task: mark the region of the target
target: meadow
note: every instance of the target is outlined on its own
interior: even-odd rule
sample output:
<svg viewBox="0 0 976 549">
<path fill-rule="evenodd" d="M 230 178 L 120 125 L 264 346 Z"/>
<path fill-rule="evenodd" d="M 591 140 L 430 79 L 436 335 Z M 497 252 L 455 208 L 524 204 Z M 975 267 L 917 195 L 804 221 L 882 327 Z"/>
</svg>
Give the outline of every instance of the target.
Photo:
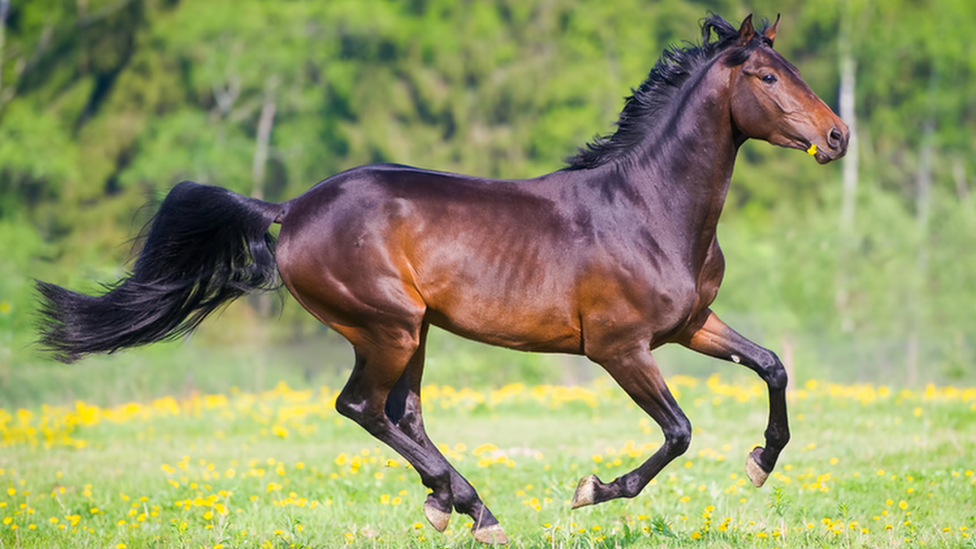
<svg viewBox="0 0 976 549">
<path fill-rule="evenodd" d="M 663 440 L 658 430 L 615 386 L 601 380 L 578 386 L 512 384 L 489 390 L 432 385 L 424 387 L 425 416 L 432 439 L 479 491 L 509 534 L 512 547 L 976 547 L 976 389 L 931 385 L 919 390 L 899 390 L 885 386 L 807 381 L 790 392 L 792 440 L 764 489 L 754 489 L 742 468 L 747 451 L 761 442 L 766 416 L 765 386 L 748 376 L 712 377 L 672 377 L 669 384 L 695 426 L 691 450 L 669 466 L 636 498 L 570 511 L 569 503 L 578 478 L 594 472 L 606 481 L 644 461 Z M 85 403 L 0 410 L 0 548 L 65 547 L 130 548 L 473 547 L 467 517 L 454 515 L 446 533 L 438 534 L 422 518 L 425 489 L 406 462 L 334 411 L 335 388 L 294 389 L 282 382 L 271 391 L 250 392 L 233 389 L 224 394 L 192 394 L 103 407 Z"/>
</svg>

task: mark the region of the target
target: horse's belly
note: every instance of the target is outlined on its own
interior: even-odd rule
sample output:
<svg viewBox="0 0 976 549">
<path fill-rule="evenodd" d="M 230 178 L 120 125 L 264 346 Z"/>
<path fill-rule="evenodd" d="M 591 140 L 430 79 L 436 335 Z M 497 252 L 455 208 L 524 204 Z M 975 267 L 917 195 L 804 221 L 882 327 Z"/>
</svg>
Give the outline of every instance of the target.
<svg viewBox="0 0 976 549">
<path fill-rule="evenodd" d="M 579 353 L 581 348 L 580 327 L 568 310 L 568 301 L 563 297 L 552 296 L 552 301 L 546 303 L 545 297 L 524 295 L 512 296 L 497 295 L 491 296 L 465 295 L 461 288 L 457 295 L 450 299 L 434 300 L 428 304 L 427 320 L 433 324 L 463 337 L 490 344 L 519 350 L 539 352 Z"/>
</svg>

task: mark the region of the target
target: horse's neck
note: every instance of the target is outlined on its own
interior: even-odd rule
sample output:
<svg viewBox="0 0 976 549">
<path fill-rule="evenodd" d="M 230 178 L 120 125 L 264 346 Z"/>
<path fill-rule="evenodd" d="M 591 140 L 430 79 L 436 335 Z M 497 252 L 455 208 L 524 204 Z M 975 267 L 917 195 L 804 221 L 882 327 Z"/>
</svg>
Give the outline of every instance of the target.
<svg viewBox="0 0 976 549">
<path fill-rule="evenodd" d="M 717 64 L 689 87 L 689 96 L 675 99 L 673 107 L 642 144 L 635 161 L 630 163 L 628 169 L 633 172 L 629 179 L 639 192 L 647 196 L 646 201 L 649 208 L 667 206 L 666 216 L 673 225 L 673 229 L 692 241 L 697 256 L 701 257 L 713 240 L 719 217 L 725 202 L 738 147 L 742 143 L 737 141 L 732 125 L 730 111 L 729 70 Z"/>
</svg>

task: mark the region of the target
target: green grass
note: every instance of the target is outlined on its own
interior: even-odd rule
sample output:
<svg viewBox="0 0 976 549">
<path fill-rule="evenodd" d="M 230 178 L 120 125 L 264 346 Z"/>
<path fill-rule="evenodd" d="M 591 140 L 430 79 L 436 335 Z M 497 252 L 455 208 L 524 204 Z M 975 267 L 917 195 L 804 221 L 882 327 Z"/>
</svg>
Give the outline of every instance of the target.
<svg viewBox="0 0 976 549">
<path fill-rule="evenodd" d="M 606 481 L 636 466 L 662 442 L 660 432 L 616 387 L 597 383 L 574 391 L 514 386 L 495 391 L 428 389 L 425 410 L 429 431 L 498 517 L 515 547 L 976 547 L 976 390 L 903 392 L 863 386 L 809 385 L 792 394 L 790 414 L 794 436 L 766 487 L 756 490 L 746 480 L 743 465 L 748 450 L 761 443 L 767 410 L 764 389 L 745 374 L 730 383 L 676 378 L 671 383 L 695 427 L 692 449 L 665 469 L 639 497 L 571 511 L 568 506 L 578 478 L 595 472 Z M 446 534 L 438 534 L 423 520 L 424 487 L 403 460 L 332 410 L 332 389 L 299 391 L 282 387 L 272 392 L 188 397 L 113 408 L 45 408 L 0 420 L 0 547 L 405 547 L 472 547 L 466 517 L 455 514 Z"/>
</svg>

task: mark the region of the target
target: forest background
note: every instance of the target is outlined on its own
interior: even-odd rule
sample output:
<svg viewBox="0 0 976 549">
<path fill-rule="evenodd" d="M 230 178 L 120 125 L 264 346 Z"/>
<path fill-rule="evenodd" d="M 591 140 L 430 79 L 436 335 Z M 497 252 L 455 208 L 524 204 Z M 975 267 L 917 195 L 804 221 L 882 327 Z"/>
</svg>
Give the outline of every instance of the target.
<svg viewBox="0 0 976 549">
<path fill-rule="evenodd" d="M 751 141 L 741 150 L 718 235 L 727 259 L 727 278 L 713 308 L 739 331 L 779 352 L 799 380 L 814 378 L 910 385 L 976 382 L 976 40 L 976 3 L 965 0 L 680 1 L 596 0 L 329 0 L 0 0 L 0 407 L 83 397 L 106 403 L 184 390 L 260 389 L 285 378 L 295 383 L 330 382 L 351 366 L 351 351 L 286 296 L 243 299 L 187 340 L 64 367 L 37 353 L 34 277 L 92 293 L 125 273 L 132 239 L 154 210 L 141 206 L 186 178 L 274 201 L 286 200 L 340 170 L 372 162 L 396 162 L 432 169 L 506 178 L 530 177 L 562 168 L 564 159 L 596 134 L 610 134 L 625 96 L 644 79 L 665 46 L 699 40 L 701 19 L 711 10 L 738 24 L 748 13 L 772 19 L 783 14 L 775 47 L 800 69 L 806 82 L 852 126 L 856 135 L 846 159 L 824 167 L 799 152 Z M 427 379 L 438 383 L 578 382 L 603 374 L 583 360 L 503 352 L 439 334 L 432 338 Z M 672 374 L 732 369 L 680 349 L 660 353 L 661 367 Z"/>
</svg>

